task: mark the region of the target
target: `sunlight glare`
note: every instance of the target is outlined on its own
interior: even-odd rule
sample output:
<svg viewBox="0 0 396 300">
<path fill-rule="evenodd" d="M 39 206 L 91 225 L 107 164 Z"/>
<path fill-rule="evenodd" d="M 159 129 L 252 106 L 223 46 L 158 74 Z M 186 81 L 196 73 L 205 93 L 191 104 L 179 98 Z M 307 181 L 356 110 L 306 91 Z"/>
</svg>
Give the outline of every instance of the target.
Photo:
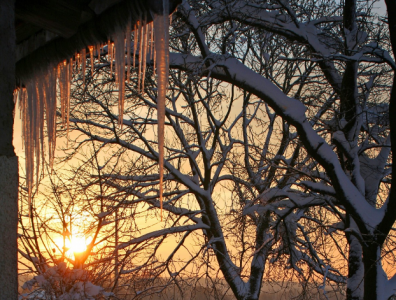
<svg viewBox="0 0 396 300">
<path fill-rule="evenodd" d="M 74 237 L 72 237 L 70 243 L 69 247 L 71 252 L 74 253 L 80 253 L 86 251 L 87 247 L 86 244 L 86 240 L 84 237 L 80 237 L 76 236 Z"/>
<path fill-rule="evenodd" d="M 90 241 L 89 237 L 87 240 L 85 237 L 81 236 L 73 236 L 70 241 L 67 237 L 65 240 L 65 246 L 67 249 L 66 253 L 69 257 L 69 255 L 73 255 L 73 253 L 79 253 L 83 252 L 87 250 L 87 243 L 88 245 Z M 62 238 L 58 238 L 54 240 L 59 249 L 62 249 L 63 245 L 63 240 Z"/>
</svg>

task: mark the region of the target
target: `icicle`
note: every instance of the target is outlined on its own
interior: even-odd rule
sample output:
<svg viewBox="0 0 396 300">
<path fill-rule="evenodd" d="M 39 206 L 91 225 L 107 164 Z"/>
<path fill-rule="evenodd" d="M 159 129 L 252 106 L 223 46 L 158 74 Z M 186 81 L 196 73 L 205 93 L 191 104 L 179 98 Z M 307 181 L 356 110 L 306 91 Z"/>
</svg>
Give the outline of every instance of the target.
<svg viewBox="0 0 396 300">
<path fill-rule="evenodd" d="M 45 82 L 47 78 L 45 73 L 43 73 L 38 76 L 37 94 L 38 94 L 39 101 L 38 114 L 39 127 L 40 133 L 39 131 L 40 143 L 40 152 L 39 157 L 36 163 L 37 165 L 37 183 L 38 181 L 38 168 L 41 157 L 42 166 L 42 170 L 44 170 L 44 122 L 45 94 Z"/>
<path fill-rule="evenodd" d="M 61 75 L 61 64 L 58 64 L 57 68 L 56 77 L 57 75 L 57 80 L 59 87 L 60 94 L 61 110 L 61 119 L 63 124 L 64 115 L 63 108 L 64 108 L 63 104 L 63 100 L 62 95 L 63 85 L 62 87 L 63 81 L 60 79 Z"/>
<path fill-rule="evenodd" d="M 72 76 L 73 72 L 72 67 L 72 60 L 71 58 L 69 64 L 68 68 L 67 79 L 66 81 L 67 85 L 66 89 L 67 87 L 66 112 L 66 120 L 67 140 L 67 144 L 68 142 L 68 138 L 70 121 L 70 104 L 71 86 Z"/>
<path fill-rule="evenodd" d="M 129 84 L 130 78 L 131 58 L 131 23 L 129 19 L 126 30 L 126 40 L 127 58 L 127 81 Z"/>
<path fill-rule="evenodd" d="M 153 77 L 155 80 L 156 72 L 156 48 L 154 47 L 153 62 Z M 155 45 L 155 40 L 154 43 Z"/>
<path fill-rule="evenodd" d="M 134 28 L 134 40 L 133 44 L 134 42 L 133 57 L 133 68 L 137 67 L 136 66 L 135 62 L 136 56 L 137 47 L 138 41 L 138 29 L 135 23 Z"/>
<path fill-rule="evenodd" d="M 150 40 L 150 59 L 153 60 L 154 56 L 154 32 L 153 23 L 150 23 L 150 33 L 151 31 Z"/>
<path fill-rule="evenodd" d="M 163 0 L 163 14 L 159 15 L 155 14 L 154 17 L 155 39 L 155 45 L 157 58 L 158 86 L 157 107 L 158 129 L 158 140 L 159 162 L 159 174 L 160 178 L 159 183 L 159 188 L 161 212 L 161 221 L 162 219 L 163 191 L 164 156 L 164 135 L 165 113 L 165 104 L 169 69 L 169 43 L 168 36 L 169 20 L 168 16 L 169 8 L 169 4 L 168 0 Z"/>
<path fill-rule="evenodd" d="M 55 149 L 56 127 L 56 88 L 57 78 L 59 78 L 60 96 L 63 106 L 61 109 L 64 119 L 65 106 L 64 104 L 68 102 L 70 83 L 69 73 L 73 66 L 71 60 L 68 66 L 66 61 L 59 64 L 57 68 L 49 68 L 47 72 L 42 72 L 26 83 L 26 89 L 19 89 L 18 94 L 19 105 L 21 113 L 22 125 L 22 140 L 25 151 L 26 184 L 28 192 L 29 214 L 31 210 L 32 191 L 35 182 L 38 183 L 40 174 L 40 163 L 44 169 L 44 119 L 47 123 L 48 146 L 50 165 L 52 168 Z"/>
<path fill-rule="evenodd" d="M 76 59 L 73 64 L 73 59 L 62 62 L 56 67 L 50 67 L 47 72 L 43 72 L 37 77 L 25 83 L 26 88 L 20 88 L 15 92 L 14 101 L 18 99 L 23 127 L 22 141 L 25 149 L 26 163 L 26 180 L 29 202 L 31 201 L 34 178 L 38 183 L 39 177 L 40 162 L 44 162 L 44 126 L 43 121 L 47 120 L 47 126 L 49 161 L 52 169 L 56 145 L 56 118 L 57 80 L 59 80 L 59 91 L 61 106 L 61 115 L 62 123 L 67 126 L 67 133 L 69 128 L 71 83 L 74 64 L 75 62 L 78 72 L 81 65 L 83 83 L 85 84 L 86 58 L 87 54 L 85 48 L 75 55 Z M 157 100 L 159 171 L 160 178 L 159 183 L 159 189 L 161 208 L 161 218 L 162 220 L 164 157 L 164 144 L 165 104 L 169 72 L 169 42 L 168 38 L 169 16 L 169 0 L 163 0 L 163 14 L 153 14 L 154 26 L 151 24 L 147 25 L 147 16 L 140 20 L 134 25 L 133 42 L 133 67 L 136 68 L 136 55 L 139 55 L 138 70 L 138 82 L 137 87 L 139 91 L 144 91 L 147 58 L 153 59 L 153 76 L 157 70 L 158 76 L 158 93 Z M 113 73 L 113 64 L 115 59 L 116 82 L 119 90 L 119 124 L 122 129 L 124 104 L 125 80 L 125 42 L 127 55 L 127 74 L 129 83 L 131 62 L 131 26 L 129 22 L 126 29 L 127 34 L 126 39 L 124 30 L 117 30 L 114 38 L 115 44 L 108 41 L 107 53 L 110 66 L 110 72 Z M 94 51 L 96 50 L 100 63 L 101 45 L 88 46 L 91 65 L 91 77 L 93 77 L 94 69 Z"/>
<path fill-rule="evenodd" d="M 110 40 L 108 40 L 108 58 L 110 65 L 110 73 L 112 77 L 113 65 L 113 59 L 112 55 L 113 53 L 113 42 L 112 44 Z"/>
<path fill-rule="evenodd" d="M 100 63 L 100 56 L 101 52 L 100 54 L 101 50 L 101 44 L 97 44 L 96 50 L 97 54 L 97 58 L 99 65 Z"/>
<path fill-rule="evenodd" d="M 112 48 L 113 52 L 113 56 L 115 67 L 115 83 L 118 87 L 118 77 L 119 73 L 118 75 L 117 64 L 117 56 L 116 58 L 115 53 L 116 49 L 114 48 L 118 47 L 118 45 L 117 40 L 116 42 L 117 36 L 116 38 L 117 32 L 113 38 L 114 41 L 115 39 L 115 44 L 114 42 Z"/>
<path fill-rule="evenodd" d="M 68 69 L 66 61 L 64 61 L 58 65 L 58 76 L 60 92 L 61 107 L 61 111 L 62 125 L 66 125 L 67 120 L 68 116 L 67 109 L 68 111 L 68 96 L 69 94 L 68 89 L 69 85 L 68 81 L 69 81 Z M 83 70 L 85 69 L 83 66 Z"/>
<path fill-rule="evenodd" d="M 93 78 L 94 70 L 94 47 L 92 46 L 87 47 L 89 48 L 90 57 L 91 71 L 91 78 Z"/>
<path fill-rule="evenodd" d="M 125 77 L 125 38 L 124 40 L 125 35 L 124 30 L 118 29 L 114 37 L 115 45 L 115 57 L 116 79 L 116 84 L 118 84 L 119 96 L 118 105 L 119 115 L 118 119 L 119 125 L 122 129 L 123 120 L 124 98 L 125 80 L 124 75 Z"/>
<path fill-rule="evenodd" d="M 74 64 L 75 62 L 75 67 L 77 74 L 79 73 L 80 59 L 80 55 L 81 54 L 77 53 L 75 55 L 75 60 Z"/>
<path fill-rule="evenodd" d="M 35 149 L 37 145 L 37 118 L 37 110 L 35 109 L 37 106 L 37 98 L 36 83 L 33 78 L 32 81 L 27 83 L 27 96 L 24 100 L 26 101 L 25 106 L 24 117 L 24 132 L 25 156 L 26 180 L 28 192 L 29 214 L 30 215 L 31 202 L 32 196 L 32 191 L 34 179 L 34 157 L 36 153 Z"/>
<path fill-rule="evenodd" d="M 140 20 L 139 23 L 139 29 L 138 27 L 139 35 L 139 49 L 138 56 L 139 54 L 138 72 L 138 83 L 137 88 L 138 92 L 140 92 L 141 78 L 142 57 L 143 47 L 143 35 L 144 27 L 143 20 Z"/>
<path fill-rule="evenodd" d="M 13 93 L 13 96 L 14 108 L 17 103 L 18 101 L 19 88 L 16 88 Z M 13 119 L 15 119 L 15 115 L 16 109 L 14 109 L 13 112 Z"/>
<path fill-rule="evenodd" d="M 23 108 L 24 109 L 23 116 L 23 134 L 25 150 L 25 164 L 26 180 L 26 184 L 28 192 L 28 196 L 29 216 L 30 216 L 31 199 L 32 191 L 32 182 L 31 177 L 32 179 L 31 172 L 32 172 L 31 163 L 32 158 L 30 150 L 31 146 L 32 135 L 30 131 L 31 126 L 30 125 L 31 121 L 29 111 L 29 98 L 27 95 L 27 90 L 30 89 L 30 83 L 28 83 L 24 94 L 23 101 L 24 101 Z"/>
<path fill-rule="evenodd" d="M 85 84 L 85 67 L 87 60 L 87 51 L 85 48 L 81 50 L 81 63 L 82 67 L 81 67 L 83 74 L 83 84 Z"/>
<path fill-rule="evenodd" d="M 115 44 L 113 41 L 112 46 L 112 58 L 114 62 L 115 59 Z"/>
<path fill-rule="evenodd" d="M 56 69 L 51 67 L 48 71 L 47 78 L 45 85 L 46 94 L 45 101 L 45 108 L 47 124 L 48 146 L 50 167 L 52 170 L 55 149 L 56 143 Z"/>
<path fill-rule="evenodd" d="M 143 47 L 143 51 L 142 56 L 143 54 L 142 72 L 142 79 L 141 92 L 144 93 L 145 76 L 146 70 L 147 55 L 148 43 L 148 38 L 149 36 L 148 31 L 149 27 L 146 23 L 145 29 L 145 33 L 143 37 L 144 39 Z"/>
</svg>

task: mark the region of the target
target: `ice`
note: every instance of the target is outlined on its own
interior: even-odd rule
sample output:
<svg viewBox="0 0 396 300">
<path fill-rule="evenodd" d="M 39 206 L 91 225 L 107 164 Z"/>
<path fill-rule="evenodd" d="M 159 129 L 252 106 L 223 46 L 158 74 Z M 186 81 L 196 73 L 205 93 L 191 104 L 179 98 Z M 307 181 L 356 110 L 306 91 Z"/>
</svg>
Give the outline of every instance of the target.
<svg viewBox="0 0 396 300">
<path fill-rule="evenodd" d="M 71 84 L 73 72 L 73 67 L 72 69 L 73 63 L 73 59 L 71 58 L 69 62 L 68 70 L 67 89 L 67 102 L 66 115 L 67 133 L 67 141 L 68 139 L 69 127 L 70 121 L 69 123 L 70 117 L 69 119 L 70 113 L 70 102 L 71 88 Z"/>
<path fill-rule="evenodd" d="M 101 46 L 99 43 L 96 47 L 96 50 L 98 63 L 100 63 L 100 50 Z"/>
<path fill-rule="evenodd" d="M 144 90 L 145 79 L 146 67 L 147 58 L 148 40 L 148 36 L 149 38 L 148 31 L 149 27 L 147 24 L 144 29 L 143 42 L 143 51 L 142 56 L 143 54 L 142 72 L 142 78 L 141 91 L 143 94 Z"/>
<path fill-rule="evenodd" d="M 138 30 L 136 24 L 134 26 L 134 42 L 132 43 L 134 43 L 133 47 L 134 45 L 133 54 L 133 67 L 134 69 L 136 65 L 135 64 L 136 53 L 137 49 L 138 39 Z"/>
<path fill-rule="evenodd" d="M 138 74 L 138 83 L 137 87 L 138 91 L 140 91 L 141 79 L 141 75 L 142 59 L 143 45 L 144 27 L 145 27 L 143 23 L 145 21 L 141 20 L 139 22 L 138 33 L 139 31 L 139 50 L 138 55 L 139 55 Z"/>
<path fill-rule="evenodd" d="M 37 182 L 39 179 L 39 170 L 40 162 L 44 163 L 44 119 L 47 123 L 49 165 L 52 169 L 56 144 L 56 112 L 57 86 L 59 86 L 62 124 L 69 130 L 71 85 L 74 63 L 77 67 L 77 72 L 81 66 L 83 84 L 85 84 L 86 61 L 87 55 L 85 47 L 80 52 L 75 54 L 75 63 L 73 58 L 63 61 L 57 66 L 51 66 L 33 79 L 25 83 L 26 88 L 20 88 L 15 92 L 14 99 L 19 101 L 22 121 L 22 142 L 25 149 L 26 163 L 26 182 L 29 201 L 31 201 L 32 191 L 35 174 Z M 155 14 L 153 24 L 147 24 L 147 16 L 142 17 L 134 27 L 133 40 L 133 67 L 136 66 L 136 54 L 139 54 L 138 77 L 137 90 L 144 92 L 147 58 L 153 59 L 153 77 L 157 67 L 158 73 L 158 94 L 157 98 L 159 163 L 160 181 L 160 199 L 162 207 L 164 160 L 164 138 L 165 104 L 168 80 L 169 52 L 169 43 L 168 36 L 169 18 L 168 14 L 169 8 L 168 0 L 163 0 L 163 14 Z M 125 79 L 125 63 L 127 63 L 127 69 L 128 82 L 130 77 L 131 57 L 131 23 L 126 26 L 126 39 L 124 29 L 118 29 L 113 36 L 115 44 L 108 40 L 107 54 L 110 65 L 110 72 L 113 73 L 113 60 L 115 59 L 116 82 L 119 90 L 119 123 L 121 127 L 123 122 Z M 100 62 L 100 53 L 102 45 L 95 46 L 88 46 L 91 66 L 91 78 L 94 72 L 94 55 L 96 50 Z M 127 61 L 125 62 L 125 42 L 126 43 Z"/>
<path fill-rule="evenodd" d="M 113 55 L 112 57 L 113 51 L 113 42 L 112 44 L 110 40 L 108 40 L 108 49 L 107 47 L 108 53 L 108 60 L 110 64 L 110 74 L 112 74 L 113 62 Z"/>
<path fill-rule="evenodd" d="M 131 59 L 131 24 L 129 20 L 126 30 L 126 39 L 127 65 L 127 81 L 129 84 L 130 77 Z"/>
<path fill-rule="evenodd" d="M 81 53 L 82 65 L 82 69 L 83 83 L 85 86 L 85 77 L 86 61 L 86 50 L 84 47 L 81 52 L 83 53 Z"/>
<path fill-rule="evenodd" d="M 94 47 L 92 46 L 87 47 L 89 48 L 90 57 L 91 71 L 91 77 L 93 77 L 94 69 Z"/>
<path fill-rule="evenodd" d="M 65 62 L 59 64 L 58 67 L 58 77 L 60 93 L 61 105 L 61 112 L 62 124 L 65 125 L 66 123 L 67 112 L 66 114 L 67 107 L 67 101 L 68 93 L 67 89 L 69 85 L 68 84 L 69 77 L 68 74 L 68 69 L 65 60 Z"/>
<path fill-rule="evenodd" d="M 119 95 L 118 103 L 119 117 L 118 119 L 119 125 L 122 129 L 123 120 L 124 100 L 125 78 L 124 79 L 125 70 L 125 40 L 124 38 L 125 34 L 123 30 L 119 28 L 116 32 L 114 37 L 115 45 L 115 62 L 116 84 L 118 85 Z"/>
<path fill-rule="evenodd" d="M 163 15 L 154 14 L 155 43 L 156 57 L 157 55 L 156 63 L 158 78 L 157 114 L 158 122 L 158 142 L 159 160 L 158 158 L 160 179 L 159 182 L 159 189 L 161 208 L 162 211 L 163 201 L 163 184 L 164 162 L 164 135 L 165 113 L 165 103 L 169 69 L 169 41 L 168 37 L 169 23 L 168 10 L 169 12 L 169 4 L 168 0 L 163 0 Z M 162 212 L 160 217 L 162 218 Z"/>
<path fill-rule="evenodd" d="M 53 67 L 48 70 L 48 79 L 46 82 L 46 100 L 45 98 L 46 108 L 45 110 L 46 114 L 47 125 L 48 143 L 49 159 L 50 167 L 53 168 L 53 161 L 56 144 L 56 68 Z"/>
<path fill-rule="evenodd" d="M 150 59 L 152 60 L 154 56 L 154 32 L 153 23 L 150 23 Z"/>
</svg>

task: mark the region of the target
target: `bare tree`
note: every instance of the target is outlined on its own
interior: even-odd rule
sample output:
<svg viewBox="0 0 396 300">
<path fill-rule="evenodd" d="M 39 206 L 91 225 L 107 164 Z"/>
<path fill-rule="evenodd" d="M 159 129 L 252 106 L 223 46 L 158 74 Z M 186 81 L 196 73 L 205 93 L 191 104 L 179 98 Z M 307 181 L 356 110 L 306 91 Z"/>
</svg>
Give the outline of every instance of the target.
<svg viewBox="0 0 396 300">
<path fill-rule="evenodd" d="M 257 208 L 268 206 L 268 202 L 275 199 L 288 200 L 282 205 L 289 208 L 287 215 L 302 207 L 309 191 L 312 198 L 308 201 L 326 201 L 341 221 L 334 229 L 344 230 L 349 245 L 348 260 L 347 294 L 349 299 L 386 299 L 394 293 L 394 278 L 388 280 L 383 270 L 381 259 L 392 235 L 392 227 L 395 220 L 391 188 L 388 184 L 391 172 L 390 133 L 392 129 L 388 121 L 387 111 L 392 98 L 387 95 L 394 81 L 393 76 L 395 67 L 387 29 L 392 34 L 393 29 L 378 21 L 371 13 L 373 3 L 350 1 L 339 4 L 331 1 L 315 2 L 299 2 L 277 1 L 262 3 L 239 1 L 221 2 L 211 1 L 207 12 L 200 9 L 198 15 L 185 3 L 179 11 L 188 23 L 200 49 L 201 57 L 190 54 L 174 55 L 173 66 L 186 70 L 201 67 L 201 74 L 229 82 L 264 100 L 286 122 L 295 128 L 299 141 L 313 162 L 297 172 L 299 178 L 290 181 L 284 186 L 273 188 L 261 194 L 261 203 Z M 244 47 L 251 47 L 251 55 L 260 51 L 262 41 L 258 32 L 269 32 L 272 38 L 296 43 L 302 47 L 300 53 L 291 53 L 286 57 L 276 57 L 277 60 L 295 60 L 312 63 L 312 72 L 308 77 L 304 74 L 294 76 L 296 83 L 311 82 L 297 85 L 294 89 L 286 90 L 276 82 L 276 78 L 261 72 L 237 53 L 233 52 L 238 30 L 243 34 L 248 31 L 256 33 L 254 41 Z M 222 39 L 223 43 L 213 43 L 212 24 L 229 24 L 229 34 L 221 33 L 222 37 L 229 37 L 230 41 Z M 325 265 L 320 256 L 315 259 L 320 272 L 327 278 L 329 269 L 321 269 Z M 293 167 L 293 155 L 290 160 L 280 153 L 285 167 L 291 171 Z M 303 254 L 296 250 L 297 260 Z M 311 243 L 306 243 L 305 247 L 310 247 Z M 288 74 L 282 73 L 286 80 Z"/>
</svg>

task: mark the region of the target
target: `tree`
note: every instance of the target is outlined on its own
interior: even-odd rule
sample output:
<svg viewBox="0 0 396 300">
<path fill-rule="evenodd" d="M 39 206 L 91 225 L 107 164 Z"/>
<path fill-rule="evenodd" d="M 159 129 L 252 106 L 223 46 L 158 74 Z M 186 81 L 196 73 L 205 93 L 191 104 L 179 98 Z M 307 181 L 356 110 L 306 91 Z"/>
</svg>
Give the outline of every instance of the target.
<svg viewBox="0 0 396 300">
<path fill-rule="evenodd" d="M 19 259 L 21 281 L 24 280 L 22 288 L 27 292 L 22 295 L 22 299 L 77 299 L 104 299 L 114 294 L 110 292 L 105 292 L 104 288 L 111 291 L 118 287 L 114 278 L 115 269 L 113 260 L 115 224 L 120 221 L 113 216 L 116 211 L 104 213 L 102 208 L 106 205 L 101 201 L 96 205 L 92 205 L 89 190 L 79 181 L 79 189 L 71 190 L 64 182 L 68 180 L 78 180 L 78 178 L 69 178 L 61 172 L 52 171 L 50 176 L 48 176 L 41 181 L 40 188 L 33 196 L 30 203 L 25 182 L 21 179 L 21 199 L 19 217 Z M 100 191 L 96 198 L 100 198 Z"/>
<path fill-rule="evenodd" d="M 382 252 L 392 234 L 392 227 L 395 220 L 393 205 L 392 186 L 388 186 L 390 171 L 392 125 L 386 122 L 386 112 L 395 94 L 386 96 L 389 90 L 377 90 L 376 80 L 382 77 L 389 86 L 394 86 L 394 61 L 389 53 L 393 53 L 385 31 L 393 38 L 393 27 L 381 26 L 370 16 L 371 4 L 366 6 L 356 1 L 346 1 L 340 4 L 328 2 L 307 3 L 276 1 L 263 4 L 232 1 L 224 8 L 221 2 L 210 3 L 210 9 L 196 20 L 187 7 L 185 15 L 189 17 L 191 27 L 204 60 L 192 55 L 184 55 L 184 62 L 174 59 L 174 67 L 189 69 L 188 64 L 200 64 L 205 67 L 201 70 L 211 76 L 234 84 L 266 101 L 276 113 L 296 129 L 300 141 L 309 155 L 318 165 L 315 176 L 308 173 L 310 180 L 296 181 L 311 192 L 336 197 L 329 204 L 339 206 L 343 211 L 335 211 L 343 220 L 349 245 L 348 298 L 359 298 L 363 286 L 363 299 L 385 299 L 394 293 L 394 278 L 388 280 L 381 265 Z M 207 25 L 231 23 L 230 37 L 234 38 L 237 26 L 233 21 L 250 30 L 262 29 L 291 42 L 296 42 L 303 47 L 304 55 L 285 57 L 315 63 L 314 74 L 331 90 L 335 97 L 329 97 L 327 105 L 334 103 L 334 112 L 327 115 L 328 106 L 323 104 L 317 112 L 304 103 L 304 99 L 312 91 L 302 93 L 303 87 L 299 90 L 280 91 L 274 84 L 244 64 L 224 44 L 222 55 L 212 43 L 208 46 L 210 40 L 201 33 Z M 258 35 L 251 44 L 252 52 L 260 45 Z M 302 82 L 307 79 L 303 73 L 297 80 Z M 388 1 L 388 11 L 395 3 Z M 292 201 L 291 194 L 282 196 Z M 302 201 L 296 198 L 297 208 Z M 319 90 L 315 99 L 323 92 Z M 386 192 L 386 200 L 381 200 Z"/>
<path fill-rule="evenodd" d="M 83 159 L 79 170 L 85 171 L 90 186 L 99 183 L 108 189 L 101 197 L 110 202 L 109 207 L 124 207 L 135 211 L 135 230 L 131 238 L 120 238 L 120 259 L 143 249 L 149 254 L 141 265 L 152 265 L 153 278 L 167 273 L 166 282 L 146 291 L 158 291 L 168 284 L 182 282 L 191 270 L 208 278 L 218 275 L 215 263 L 237 299 L 258 299 L 266 269 L 278 265 L 286 266 L 303 281 L 319 282 L 324 293 L 327 284 L 345 284 L 347 299 L 387 299 L 396 291 L 396 277 L 387 278 L 382 261 L 392 258 L 396 200 L 392 191 L 392 142 L 395 129 L 390 117 L 396 96 L 394 78 L 395 20 L 375 16 L 372 2 L 344 1 L 236 1 L 184 1 L 174 16 L 171 39 L 170 79 L 166 112 L 165 199 L 162 212 L 159 199 L 158 148 L 155 135 L 157 90 L 153 80 L 152 62 L 148 63 L 145 93 L 140 93 L 134 74 L 126 86 L 127 103 L 122 124 L 119 128 L 113 77 L 104 58 L 85 86 L 78 80 L 73 96 L 71 119 L 73 129 L 81 133 L 70 145 L 68 156 L 80 158 L 80 149 L 87 144 L 95 144 L 95 156 L 101 157 L 100 174 L 91 174 L 84 166 L 84 161 L 92 161 L 94 156 Z M 157 253 L 165 250 L 164 243 L 176 237 L 175 247 L 162 260 Z M 121 263 L 118 274 L 136 274 L 140 269 Z M 137 221 L 160 216 L 164 217 L 163 227 Z M 180 262 L 176 256 L 184 248 L 188 248 L 190 257 Z M 392 11 L 395 1 L 387 1 L 388 11 Z"/>
</svg>

